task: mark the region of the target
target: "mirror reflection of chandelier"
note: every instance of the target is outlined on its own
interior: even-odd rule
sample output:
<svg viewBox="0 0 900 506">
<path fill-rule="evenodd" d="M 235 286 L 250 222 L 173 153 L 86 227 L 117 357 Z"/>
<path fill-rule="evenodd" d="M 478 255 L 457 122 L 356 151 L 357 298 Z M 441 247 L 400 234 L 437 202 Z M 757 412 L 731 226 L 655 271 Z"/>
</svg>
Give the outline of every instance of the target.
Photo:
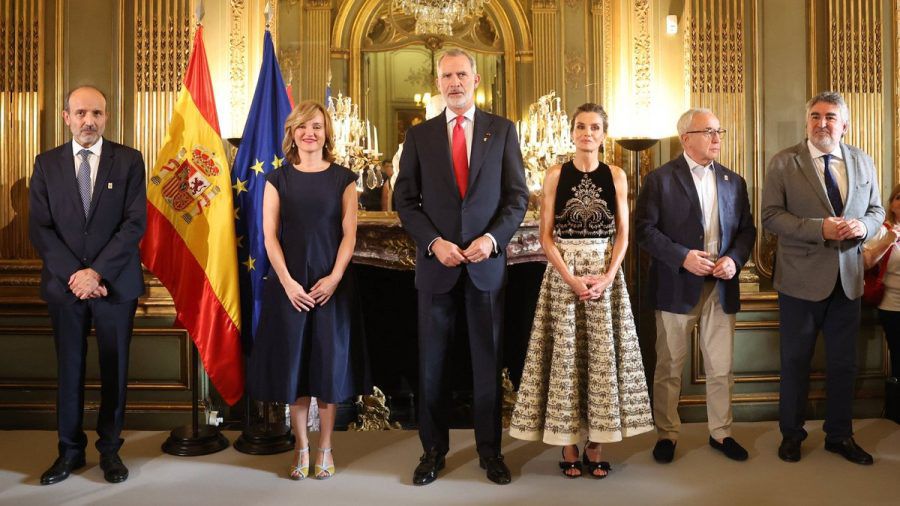
<svg viewBox="0 0 900 506">
<path fill-rule="evenodd" d="M 541 97 L 530 106 L 527 118 L 519 121 L 516 125 L 526 172 L 527 185 L 531 191 L 537 191 L 541 189 L 545 172 L 550 167 L 556 164 L 562 163 L 572 157 L 576 150 L 571 138 L 569 121 L 565 112 L 561 108 L 561 98 L 555 96 L 555 92 L 551 92 Z"/>
<path fill-rule="evenodd" d="M 394 0 L 395 7 L 416 19 L 415 34 L 434 34 L 448 36 L 453 35 L 452 28 L 453 24 L 461 22 L 469 16 L 480 15 L 484 5 L 489 0 Z"/>
<path fill-rule="evenodd" d="M 372 189 L 382 186 L 384 179 L 379 162 L 383 153 L 379 152 L 377 130 L 367 119 L 364 123 L 359 117 L 359 109 L 358 104 L 353 104 L 351 98 L 338 94 L 337 98 L 330 96 L 327 110 L 332 119 L 334 134 L 334 147 L 336 162 L 364 176 L 357 179 L 357 190 L 361 191 L 366 187 Z"/>
</svg>

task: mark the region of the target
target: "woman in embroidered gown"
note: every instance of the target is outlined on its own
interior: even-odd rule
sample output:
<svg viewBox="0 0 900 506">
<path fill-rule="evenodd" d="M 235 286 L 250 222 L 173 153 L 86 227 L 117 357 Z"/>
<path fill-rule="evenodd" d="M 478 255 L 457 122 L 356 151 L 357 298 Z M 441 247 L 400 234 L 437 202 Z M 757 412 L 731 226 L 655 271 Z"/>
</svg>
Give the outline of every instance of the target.
<svg viewBox="0 0 900 506">
<path fill-rule="evenodd" d="M 566 477 L 573 478 L 582 475 L 582 462 L 591 477 L 604 478 L 610 470 L 610 463 L 601 461 L 601 443 L 611 442 L 652 430 L 653 424 L 642 360 L 623 272 L 620 267 L 628 245 L 627 177 L 621 168 L 604 164 L 599 159 L 608 124 L 607 114 L 600 105 L 588 103 L 581 106 L 574 113 L 572 121 L 576 153 L 573 160 L 549 169 L 544 180 L 540 219 L 541 244 L 549 262 L 542 282 L 520 387 L 510 426 L 510 436 L 526 440 L 543 440 L 546 444 L 563 446 L 560 467 Z M 581 462 L 577 445 L 583 431 L 588 437 Z"/>
<path fill-rule="evenodd" d="M 315 476 L 322 480 L 336 473 L 331 452 L 331 437 L 336 415 L 336 403 L 367 392 L 369 383 L 366 365 L 366 355 L 350 264 L 355 245 L 357 217 L 356 174 L 334 162 L 331 120 L 323 106 L 313 101 L 306 101 L 296 106 L 286 119 L 283 147 L 287 164 L 267 174 L 263 203 L 263 225 L 266 249 L 271 266 L 264 288 L 262 310 L 248 366 L 248 390 L 253 399 L 290 403 L 290 414 L 297 447 L 290 473 L 290 479 L 301 480 L 310 474 L 307 421 L 311 397 L 316 397 L 320 418 L 319 452 L 315 462 Z"/>
</svg>

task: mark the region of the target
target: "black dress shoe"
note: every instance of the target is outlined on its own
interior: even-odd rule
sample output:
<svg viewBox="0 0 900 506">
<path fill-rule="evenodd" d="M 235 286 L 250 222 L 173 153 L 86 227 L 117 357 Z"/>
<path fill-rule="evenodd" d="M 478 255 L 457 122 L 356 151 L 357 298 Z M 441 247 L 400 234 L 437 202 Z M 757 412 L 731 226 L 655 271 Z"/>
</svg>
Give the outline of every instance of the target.
<svg viewBox="0 0 900 506">
<path fill-rule="evenodd" d="M 677 444 L 675 441 L 668 439 L 659 439 L 657 442 L 653 450 L 653 456 L 656 461 L 660 463 L 670 463 L 674 458 L 674 452 Z"/>
<path fill-rule="evenodd" d="M 872 456 L 856 444 L 851 436 L 839 442 L 825 442 L 825 450 L 839 454 L 849 461 L 858 464 L 865 465 L 869 465 L 873 464 L 874 460 Z"/>
<path fill-rule="evenodd" d="M 431 483 L 436 480 L 439 471 L 445 467 L 445 453 L 435 449 L 432 449 L 425 452 L 420 459 L 420 462 L 414 471 L 413 480 L 413 485 L 425 485 Z"/>
<path fill-rule="evenodd" d="M 738 461 L 745 461 L 748 457 L 748 452 L 731 437 L 724 438 L 722 443 L 720 443 L 710 436 L 709 443 L 711 447 L 722 452 L 730 459 Z"/>
<path fill-rule="evenodd" d="M 129 477 L 129 472 L 117 453 L 101 455 L 100 466 L 104 473 L 104 478 L 111 483 L 118 483 L 123 482 Z"/>
<path fill-rule="evenodd" d="M 796 438 L 784 437 L 778 449 L 778 455 L 780 459 L 786 462 L 798 462 L 801 458 L 801 445 L 802 439 Z"/>
<path fill-rule="evenodd" d="M 496 456 L 484 457 L 479 457 L 479 463 L 481 468 L 486 470 L 486 475 L 489 480 L 500 485 L 504 485 L 511 482 L 511 475 L 509 470 L 504 462 L 504 458 L 501 454 Z"/>
<path fill-rule="evenodd" d="M 65 458 L 61 456 L 57 458 L 50 468 L 41 475 L 40 482 L 43 485 L 51 485 L 62 481 L 69 477 L 72 472 L 80 468 L 85 466 L 85 456 L 82 454 L 75 457 Z"/>
</svg>

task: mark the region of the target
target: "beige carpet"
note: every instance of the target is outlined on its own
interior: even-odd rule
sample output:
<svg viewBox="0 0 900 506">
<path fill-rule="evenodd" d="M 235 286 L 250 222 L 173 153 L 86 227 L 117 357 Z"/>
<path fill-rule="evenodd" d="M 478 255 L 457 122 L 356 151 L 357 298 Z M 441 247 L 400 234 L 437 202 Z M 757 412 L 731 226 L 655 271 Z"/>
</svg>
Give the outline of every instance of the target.
<svg viewBox="0 0 900 506">
<path fill-rule="evenodd" d="M 132 474 L 125 483 L 112 485 L 104 482 L 95 449 L 89 446 L 88 465 L 63 482 L 52 486 L 39 486 L 39 476 L 55 457 L 55 433 L 47 431 L 0 431 L 0 505 L 242 505 L 429 505 L 566 505 L 661 504 L 708 505 L 829 505 L 900 505 L 900 426 L 882 419 L 856 420 L 856 440 L 876 457 L 874 467 L 854 465 L 824 450 L 820 421 L 807 424 L 810 436 L 803 446 L 803 460 L 793 465 L 779 461 L 775 453 L 780 440 L 775 422 L 737 424 L 733 434 L 750 452 L 749 462 L 734 463 L 707 446 L 705 424 L 686 424 L 673 464 L 655 464 L 650 453 L 656 436 L 647 434 L 605 446 L 604 458 L 612 461 L 613 473 L 603 481 L 584 477 L 568 481 L 557 472 L 558 448 L 505 438 L 504 451 L 513 475 L 513 483 L 502 487 L 488 482 L 478 465 L 471 431 L 453 431 L 447 467 L 436 482 L 426 487 L 411 486 L 411 474 L 421 450 L 416 432 L 336 433 L 334 445 L 339 474 L 330 480 L 293 482 L 285 478 L 291 455 L 249 456 L 230 449 L 212 455 L 189 458 L 164 455 L 159 449 L 167 434 L 163 432 L 126 432 L 122 455 Z M 226 434 L 232 441 L 237 433 Z"/>
</svg>

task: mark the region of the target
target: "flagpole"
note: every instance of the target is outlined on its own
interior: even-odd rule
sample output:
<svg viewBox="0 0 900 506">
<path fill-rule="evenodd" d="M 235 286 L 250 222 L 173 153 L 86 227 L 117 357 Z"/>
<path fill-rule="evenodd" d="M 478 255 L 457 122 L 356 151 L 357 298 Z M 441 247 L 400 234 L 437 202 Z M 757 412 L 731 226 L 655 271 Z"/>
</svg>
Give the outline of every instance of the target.
<svg viewBox="0 0 900 506">
<path fill-rule="evenodd" d="M 192 393 L 192 425 L 184 426 L 173 429 L 166 441 L 162 444 L 162 449 L 165 453 L 177 456 L 198 456 L 211 454 L 225 449 L 229 446 L 229 442 L 222 434 L 217 426 L 199 423 L 199 369 L 200 365 L 196 345 L 191 345 L 192 358 L 191 379 Z"/>
<path fill-rule="evenodd" d="M 243 453 L 255 455 L 267 455 L 287 452 L 294 448 L 295 441 L 289 424 L 285 417 L 285 404 L 277 402 L 264 402 L 252 400 L 245 387 L 243 427 L 240 436 L 234 440 L 234 448 Z M 285 98 L 284 118 L 279 116 L 276 127 L 266 137 L 272 144 L 265 154 L 254 152 L 259 146 L 252 135 L 263 122 L 248 116 L 249 131 L 247 126 L 242 137 L 228 140 L 239 149 L 242 139 L 246 141 L 244 148 L 254 153 L 254 160 L 258 154 L 260 160 L 279 159 L 281 132 L 285 118 L 290 111 L 287 105 L 290 99 L 282 84 L 273 91 Z M 265 6 L 266 34 L 264 38 L 264 55 L 257 86 L 257 93 L 261 91 L 262 83 L 266 82 L 265 75 L 270 75 L 275 83 L 282 83 L 279 69 L 277 77 L 271 74 L 272 66 L 267 67 L 265 62 L 270 61 L 277 67 L 269 30 L 274 14 L 268 1 Z M 243 331 L 252 337 L 254 317 L 245 320 Z M 237 204 L 244 213 L 243 218 L 250 221 L 251 210 L 243 206 L 248 202 L 239 200 Z M 253 408 L 256 403 L 261 405 L 262 421 L 255 417 Z M 256 92 L 251 107 L 251 115 L 261 104 L 257 102 Z M 257 262 L 264 262 L 265 250 L 257 253 Z M 242 288 L 257 297 L 251 284 Z M 244 167 L 235 167 L 236 177 L 240 180 L 240 172 Z M 253 183 L 247 183 L 254 189 L 261 188 Z M 248 244 L 254 241 L 251 237 L 247 237 Z M 255 219 L 260 217 L 258 212 L 253 215 Z M 278 169 L 273 162 L 271 170 Z M 252 254 L 252 246 L 248 251 L 248 255 Z M 267 53 L 273 60 L 267 60 Z M 253 314 L 252 305 L 248 310 Z M 245 371 L 248 365 L 245 358 Z M 264 268 L 260 267 L 260 271 L 265 272 Z M 242 192 L 238 191 L 238 199 Z"/>
</svg>

